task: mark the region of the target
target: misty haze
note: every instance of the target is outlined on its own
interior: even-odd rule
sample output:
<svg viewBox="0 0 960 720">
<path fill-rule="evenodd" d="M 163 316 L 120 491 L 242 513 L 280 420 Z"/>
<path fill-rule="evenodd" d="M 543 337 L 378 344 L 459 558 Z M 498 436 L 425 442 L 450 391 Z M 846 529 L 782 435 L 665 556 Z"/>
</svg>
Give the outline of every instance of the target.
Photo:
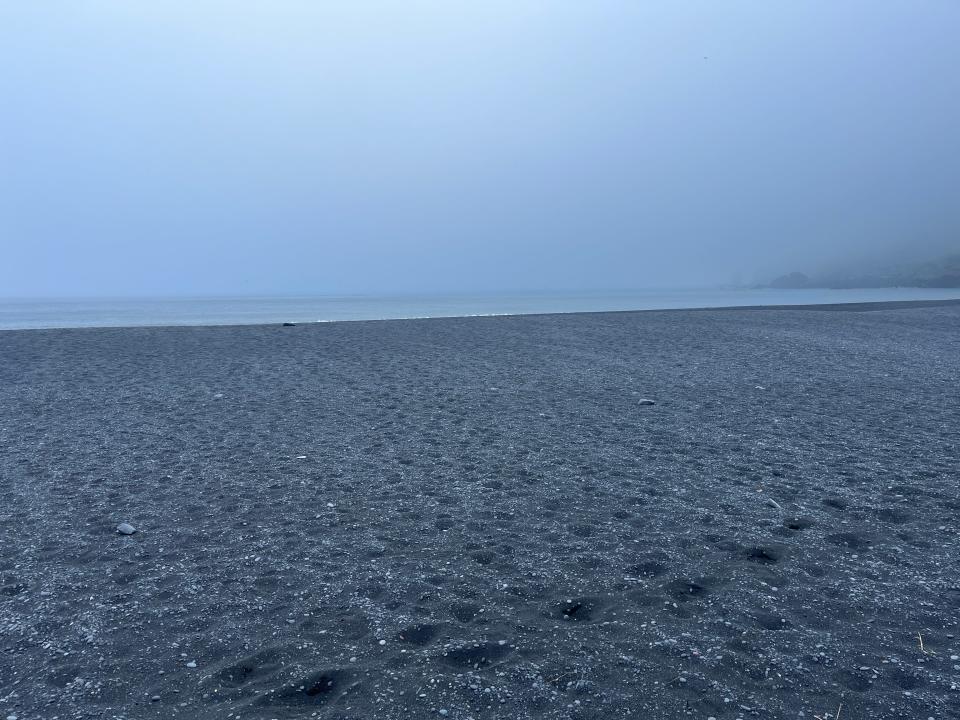
<svg viewBox="0 0 960 720">
<path fill-rule="evenodd" d="M 861 720 L 960 717 L 960 200 L 960 5 L 951 0 L 553 2 L 281 1 L 86 1 L 0 5 L 0 719 L 69 718 L 575 720 L 644 718 Z"/>
</svg>

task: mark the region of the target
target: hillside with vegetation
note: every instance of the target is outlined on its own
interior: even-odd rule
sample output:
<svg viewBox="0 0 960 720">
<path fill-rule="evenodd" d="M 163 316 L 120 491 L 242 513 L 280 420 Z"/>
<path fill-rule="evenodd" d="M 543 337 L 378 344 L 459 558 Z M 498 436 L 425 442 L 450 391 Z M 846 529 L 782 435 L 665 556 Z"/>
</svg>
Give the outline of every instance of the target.
<svg viewBox="0 0 960 720">
<path fill-rule="evenodd" d="M 960 288 L 960 253 L 954 253 L 928 262 L 895 266 L 875 271 L 866 271 L 856 268 L 851 268 L 825 273 L 811 277 L 801 272 L 793 272 L 778 277 L 769 283 L 769 287 L 788 289 L 811 288 L 831 288 L 836 289 L 861 288 L 899 287 Z"/>
</svg>

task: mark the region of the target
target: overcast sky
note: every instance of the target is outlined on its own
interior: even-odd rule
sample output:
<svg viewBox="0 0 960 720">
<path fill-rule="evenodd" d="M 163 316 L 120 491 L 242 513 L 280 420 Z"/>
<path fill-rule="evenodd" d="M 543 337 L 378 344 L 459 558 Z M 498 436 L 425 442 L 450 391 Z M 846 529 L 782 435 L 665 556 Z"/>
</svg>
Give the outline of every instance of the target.
<svg viewBox="0 0 960 720">
<path fill-rule="evenodd" d="M 795 269 L 813 270 L 844 259 L 906 248 L 919 253 L 960 245 L 960 4 L 957 0 L 651 1 L 510 0 L 398 2 L 49 0 L 0 3 L 0 296 L 277 293 L 368 293 L 630 288 L 752 281 Z"/>
</svg>

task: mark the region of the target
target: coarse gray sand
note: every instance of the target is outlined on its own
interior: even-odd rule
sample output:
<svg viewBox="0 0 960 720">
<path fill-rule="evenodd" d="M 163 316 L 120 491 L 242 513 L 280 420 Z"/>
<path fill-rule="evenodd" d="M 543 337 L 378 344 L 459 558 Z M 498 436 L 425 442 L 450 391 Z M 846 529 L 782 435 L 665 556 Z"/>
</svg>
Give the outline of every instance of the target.
<svg viewBox="0 0 960 720">
<path fill-rule="evenodd" d="M 718 718 L 957 718 L 960 712 L 960 304 L 650 312 L 232 327 L 0 331 L 0 717 L 37 718 Z"/>
</svg>

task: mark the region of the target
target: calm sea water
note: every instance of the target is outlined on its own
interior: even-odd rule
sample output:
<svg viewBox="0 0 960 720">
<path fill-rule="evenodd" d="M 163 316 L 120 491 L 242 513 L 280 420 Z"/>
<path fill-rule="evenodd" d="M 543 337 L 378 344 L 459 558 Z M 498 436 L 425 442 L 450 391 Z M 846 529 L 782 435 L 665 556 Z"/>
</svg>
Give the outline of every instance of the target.
<svg viewBox="0 0 960 720">
<path fill-rule="evenodd" d="M 554 313 L 772 305 L 815 304 L 903 300 L 931 300 L 960 298 L 959 289 L 890 288 L 885 289 L 829 290 L 656 290 L 610 293 L 566 293 L 487 296 L 475 295 L 368 297 L 361 296 L 327 297 L 265 297 L 14 300 L 0 300 L 0 329 L 18 329 L 168 325 L 223 325 L 273 323 L 287 321 L 302 323 L 334 321 L 515 314 Z"/>
</svg>

